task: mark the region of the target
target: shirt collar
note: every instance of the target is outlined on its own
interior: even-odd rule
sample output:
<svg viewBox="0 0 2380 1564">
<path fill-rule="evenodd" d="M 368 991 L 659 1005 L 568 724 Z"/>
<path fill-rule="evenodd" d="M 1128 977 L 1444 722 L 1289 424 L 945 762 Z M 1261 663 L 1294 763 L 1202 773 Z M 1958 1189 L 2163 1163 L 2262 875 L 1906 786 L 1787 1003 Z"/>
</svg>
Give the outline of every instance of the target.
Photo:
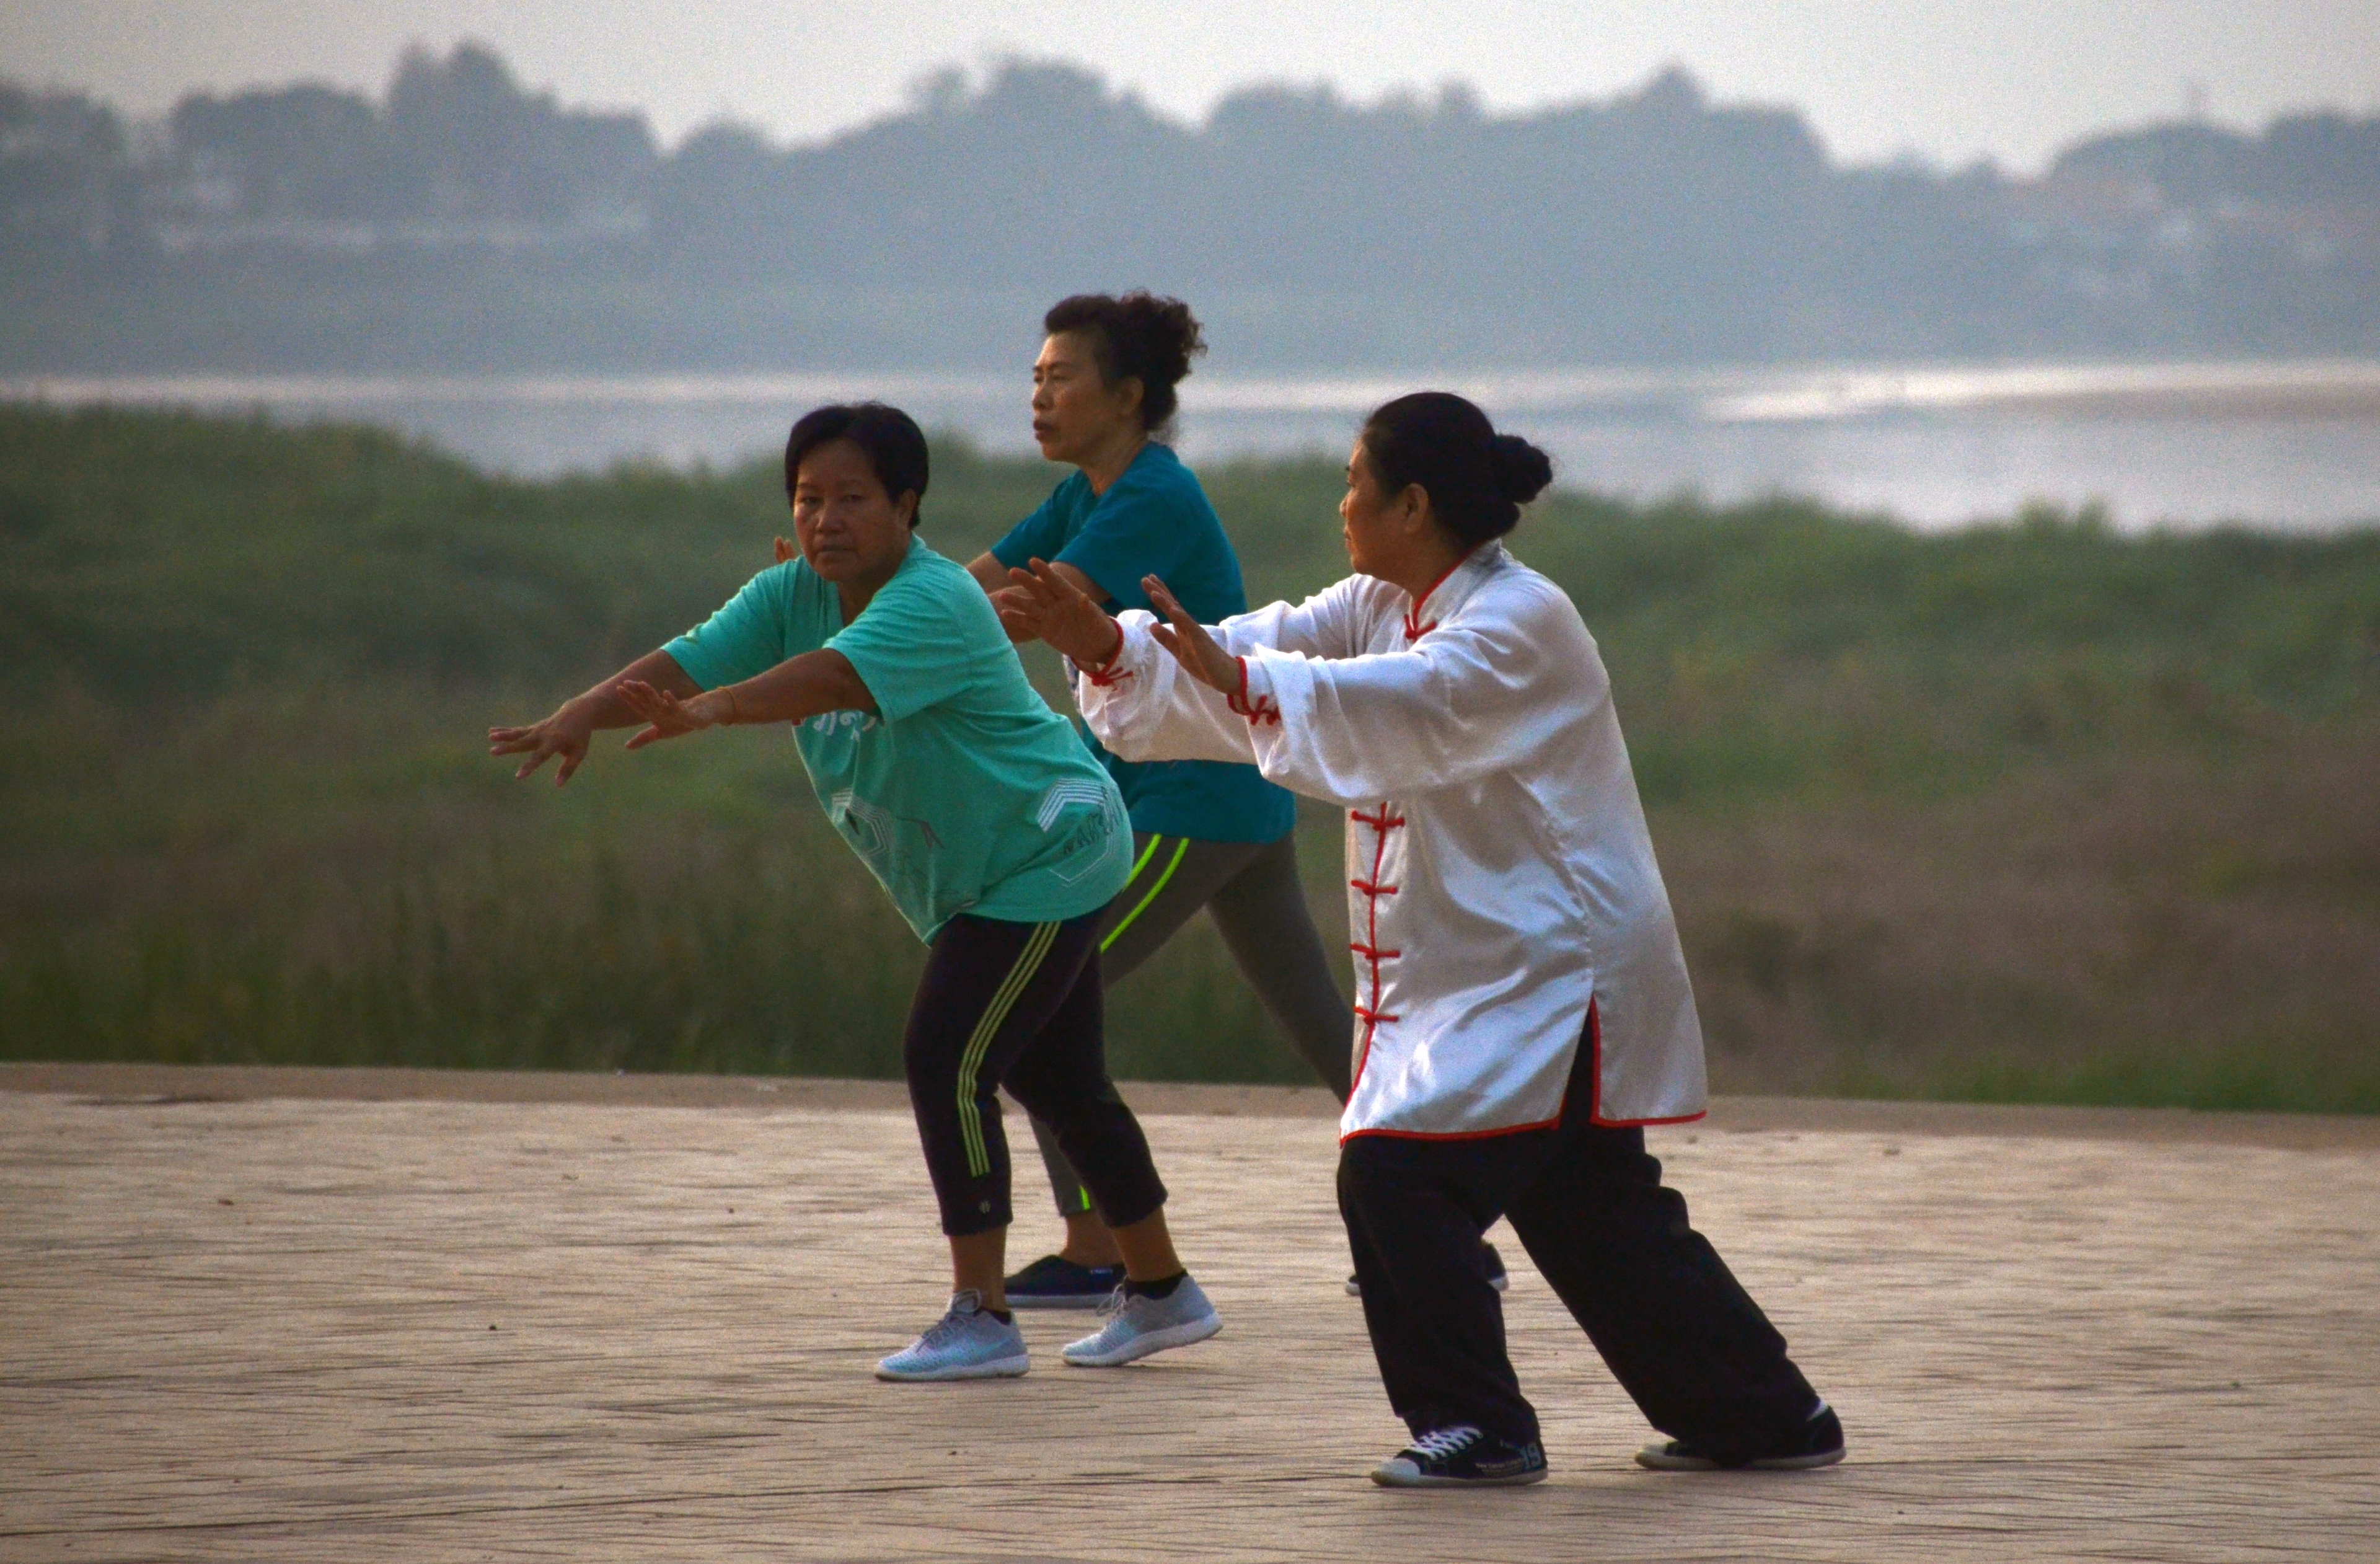
<svg viewBox="0 0 2380 1564">
<path fill-rule="evenodd" d="M 1445 615 L 1457 610 L 1503 554 L 1501 542 L 1491 539 L 1475 545 L 1408 607 L 1403 624 L 1405 638 L 1410 643 L 1438 627 Z"/>
</svg>

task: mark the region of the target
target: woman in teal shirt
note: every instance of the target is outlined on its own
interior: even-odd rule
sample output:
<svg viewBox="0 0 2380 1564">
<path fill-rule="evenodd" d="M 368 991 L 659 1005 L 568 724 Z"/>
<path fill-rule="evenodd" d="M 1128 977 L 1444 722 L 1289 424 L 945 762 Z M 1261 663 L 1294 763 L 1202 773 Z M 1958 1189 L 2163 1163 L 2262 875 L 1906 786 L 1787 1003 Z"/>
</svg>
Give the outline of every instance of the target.
<svg viewBox="0 0 2380 1564">
<path fill-rule="evenodd" d="M 1096 948 L 1104 910 L 1131 876 L 1131 843 L 1117 787 L 1032 688 L 991 606 L 964 569 L 913 536 L 929 467 L 923 433 L 897 408 L 864 405 L 818 408 L 793 426 L 784 464 L 800 556 L 759 575 L 708 621 L 528 727 L 490 730 L 493 753 L 525 755 L 521 778 L 558 756 L 557 783 L 577 770 L 593 731 L 644 723 L 630 750 L 716 725 L 790 721 L 820 804 L 931 951 L 905 1033 L 904 1068 L 953 1260 L 953 1295 L 943 1319 L 877 1368 L 884 1379 L 953 1379 L 1022 1375 L 1029 1360 L 1002 1293 L 1010 1170 L 994 1092 L 1002 1086 L 1052 1125 L 1123 1249 L 1122 1303 L 1100 1330 L 1063 1349 L 1069 1364 L 1105 1367 L 1213 1335 L 1220 1320 L 1176 1257 L 1161 1210 L 1166 1196 L 1141 1130 L 1107 1079 Z"/>
<path fill-rule="evenodd" d="M 1111 612 L 1149 606 L 1139 582 L 1160 576 L 1202 623 L 1217 623 L 1247 609 L 1238 558 L 1198 480 L 1164 442 L 1192 357 L 1204 350 L 1198 324 L 1184 303 L 1138 293 L 1071 297 L 1050 309 L 1034 373 L 1033 430 L 1043 456 L 1076 467 L 1041 506 L 968 567 L 989 593 L 1006 589 L 1009 571 L 1042 558 Z M 1295 801 L 1247 765 L 1199 761 L 1129 764 L 1109 754 L 1085 733 L 1084 741 L 1122 791 L 1135 840 L 1132 879 L 1108 908 L 1099 943 L 1102 981 L 1110 987 L 1135 970 L 1202 907 L 1286 1038 L 1342 1099 L 1348 1094 L 1354 1022 L 1305 903 L 1294 855 Z M 1066 1229 L 1064 1247 L 1007 1279 L 1008 1296 L 1019 1306 L 1094 1306 L 1116 1283 L 1121 1257 L 1056 1136 L 1037 1118 L 1034 1128 Z"/>
</svg>

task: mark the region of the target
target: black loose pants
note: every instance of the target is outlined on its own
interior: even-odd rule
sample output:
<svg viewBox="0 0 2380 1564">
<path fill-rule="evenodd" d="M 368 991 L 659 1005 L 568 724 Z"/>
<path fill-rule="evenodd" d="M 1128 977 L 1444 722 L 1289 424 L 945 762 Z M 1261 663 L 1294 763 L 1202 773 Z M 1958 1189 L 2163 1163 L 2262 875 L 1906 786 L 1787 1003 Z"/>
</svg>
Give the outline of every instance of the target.
<svg viewBox="0 0 2380 1564">
<path fill-rule="evenodd" d="M 1337 1183 L 1371 1340 L 1391 1407 L 1415 1434 L 1464 1423 L 1515 1443 L 1537 1439 L 1539 1425 L 1507 1357 L 1500 1301 L 1481 1269 L 1480 1235 L 1500 1216 L 1507 1218 L 1530 1256 L 1653 1426 L 1724 1460 L 1791 1447 L 1819 1399 L 1786 1353 L 1786 1342 L 1689 1219 L 1682 1196 L 1661 1185 L 1659 1162 L 1645 1151 L 1643 1129 L 1596 1126 L 1589 1121 L 1594 1049 L 1584 1045 L 1564 1119 L 1554 1128 L 1457 1141 L 1358 1135 L 1343 1143 Z"/>
</svg>

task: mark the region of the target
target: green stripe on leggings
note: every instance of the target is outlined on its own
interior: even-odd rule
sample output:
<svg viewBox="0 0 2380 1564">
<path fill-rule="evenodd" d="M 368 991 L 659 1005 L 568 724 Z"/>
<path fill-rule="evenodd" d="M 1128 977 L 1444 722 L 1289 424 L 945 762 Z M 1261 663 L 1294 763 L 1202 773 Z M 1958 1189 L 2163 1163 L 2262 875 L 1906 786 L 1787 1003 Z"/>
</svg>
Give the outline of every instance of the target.
<svg viewBox="0 0 2380 1564">
<path fill-rule="evenodd" d="M 1127 879 L 1127 885 L 1136 879 L 1157 851 L 1162 841 L 1161 834 L 1153 834 L 1137 857 Z"/>
<path fill-rule="evenodd" d="M 964 1054 L 957 1079 L 958 1109 L 970 1175 L 978 1178 L 989 1175 L 990 1167 L 975 1096 L 977 1075 L 990 1044 L 1023 990 L 1028 986 L 1052 944 L 1061 926 L 1057 922 L 1037 925 L 1014 967 L 979 1020 Z"/>
<path fill-rule="evenodd" d="M 1108 950 L 1160 893 L 1185 855 L 1191 839 L 1182 838 L 1165 869 L 1151 888 L 1124 917 L 1102 939 L 1099 948 L 1102 953 Z M 1153 837 L 1148 851 L 1144 853 L 1141 862 L 1144 866 L 1162 839 Z M 1135 874 L 1139 872 L 1136 865 Z"/>
</svg>

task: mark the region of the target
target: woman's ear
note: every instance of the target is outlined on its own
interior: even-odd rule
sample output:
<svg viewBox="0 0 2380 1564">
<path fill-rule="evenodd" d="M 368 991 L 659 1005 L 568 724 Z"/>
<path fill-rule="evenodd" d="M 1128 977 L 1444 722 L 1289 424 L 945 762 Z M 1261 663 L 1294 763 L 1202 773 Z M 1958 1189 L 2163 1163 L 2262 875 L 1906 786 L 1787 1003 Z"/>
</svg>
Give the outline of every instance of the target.
<svg viewBox="0 0 2380 1564">
<path fill-rule="evenodd" d="M 1138 376 L 1127 376 L 1119 380 L 1113 389 L 1121 412 L 1128 418 L 1137 418 L 1145 399 L 1146 390 L 1144 382 Z"/>
<path fill-rule="evenodd" d="M 918 515 L 922 498 L 917 491 L 912 490 L 904 492 L 895 503 L 896 515 L 900 516 L 905 527 L 914 530 L 918 525 Z"/>
<path fill-rule="evenodd" d="M 1408 532 L 1416 533 L 1427 531 L 1432 519 L 1430 499 L 1427 489 L 1416 482 L 1408 484 L 1398 495 L 1399 522 Z"/>
</svg>

